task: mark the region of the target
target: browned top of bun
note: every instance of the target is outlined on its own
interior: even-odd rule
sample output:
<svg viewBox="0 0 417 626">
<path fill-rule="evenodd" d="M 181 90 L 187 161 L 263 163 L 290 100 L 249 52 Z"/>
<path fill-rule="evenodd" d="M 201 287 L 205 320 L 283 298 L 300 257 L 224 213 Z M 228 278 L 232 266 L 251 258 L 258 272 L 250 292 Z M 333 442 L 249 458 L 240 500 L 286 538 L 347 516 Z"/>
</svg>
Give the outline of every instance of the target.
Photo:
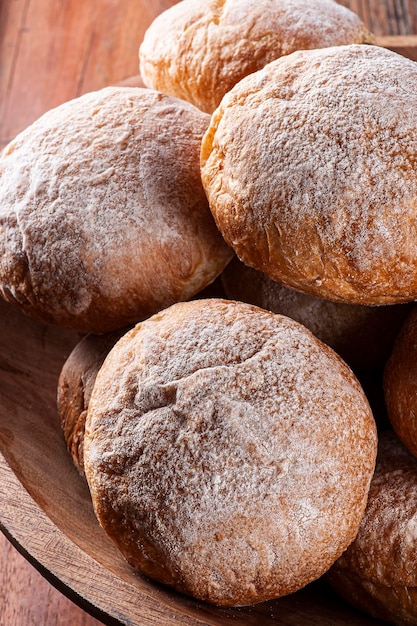
<svg viewBox="0 0 417 626">
<path fill-rule="evenodd" d="M 201 183 L 199 164 L 200 142 L 210 118 L 190 104 L 147 89 L 111 87 L 79 97 L 46 113 L 6 147 L 0 159 L 0 293 L 27 313 L 44 320 L 86 332 L 103 332 L 131 324 L 176 301 L 190 298 L 214 279 L 230 258 L 230 253 L 214 224 Z"/>
<path fill-rule="evenodd" d="M 297 322 L 243 303 L 214 299 L 177 304 L 136 326 L 115 345 L 98 373 L 88 411 L 84 447 L 85 470 L 98 520 L 132 565 L 152 578 L 171 585 L 181 591 L 219 605 L 249 604 L 292 592 L 323 573 L 355 537 L 364 509 L 376 453 L 375 424 L 366 399 L 353 373 L 336 354 Z"/>
<path fill-rule="evenodd" d="M 211 208 L 220 230 L 239 258 L 277 281 L 315 296 L 357 304 L 386 304 L 415 300 L 417 296 L 417 238 L 414 230 L 417 219 L 417 145 L 415 140 L 417 125 L 417 63 L 377 46 L 349 45 L 317 50 L 299 51 L 271 63 L 261 70 L 245 78 L 227 94 L 213 116 L 202 146 L 202 175 Z"/>
<path fill-rule="evenodd" d="M 311 49 L 351 43 L 371 43 L 373 38 L 357 15 L 332 0 L 183 0 L 159 15 L 147 30 L 139 51 L 141 75 L 146 85 L 189 101 L 210 114 L 218 105 L 222 97 L 243 77 L 261 68 L 271 61 L 299 49 Z"/>
</svg>

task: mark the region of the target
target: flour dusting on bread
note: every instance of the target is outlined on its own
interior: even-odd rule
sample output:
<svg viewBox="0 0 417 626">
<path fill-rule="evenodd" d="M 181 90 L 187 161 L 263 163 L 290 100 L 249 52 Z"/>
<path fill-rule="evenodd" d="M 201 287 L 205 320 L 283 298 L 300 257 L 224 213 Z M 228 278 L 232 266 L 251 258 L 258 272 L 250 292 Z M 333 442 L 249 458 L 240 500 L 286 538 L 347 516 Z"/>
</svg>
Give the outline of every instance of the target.
<svg viewBox="0 0 417 626">
<path fill-rule="evenodd" d="M 199 163 L 200 142 L 209 121 L 208 116 L 186 102 L 147 89 L 110 87 L 82 96 L 48 112 L 17 137 L 4 152 L 1 159 L 0 191 L 0 290 L 6 299 L 19 304 L 24 311 L 47 321 L 89 332 L 101 332 L 125 326 L 179 300 L 190 298 L 216 278 L 232 255 L 214 224 L 201 183 Z"/>
<path fill-rule="evenodd" d="M 205 300 L 178 304 L 150 318 L 125 335 L 111 351 L 98 374 L 88 410 L 84 450 L 85 469 L 97 515 L 104 528 L 129 561 L 152 578 L 215 604 L 248 604 L 292 592 L 324 572 L 353 539 L 363 513 L 375 455 L 375 426 L 368 404 L 357 380 L 337 355 L 294 321 L 239 302 Z"/>
<path fill-rule="evenodd" d="M 216 222 L 226 240 L 244 262 L 286 285 L 320 297 L 359 304 L 388 304 L 414 300 L 417 296 L 417 238 L 416 234 L 417 194 L 416 160 L 417 150 L 417 63 L 376 46 L 350 45 L 317 50 L 299 51 L 271 63 L 261 70 L 245 78 L 228 93 L 212 117 L 212 121 L 203 141 L 202 154 L 203 181 Z"/>
</svg>

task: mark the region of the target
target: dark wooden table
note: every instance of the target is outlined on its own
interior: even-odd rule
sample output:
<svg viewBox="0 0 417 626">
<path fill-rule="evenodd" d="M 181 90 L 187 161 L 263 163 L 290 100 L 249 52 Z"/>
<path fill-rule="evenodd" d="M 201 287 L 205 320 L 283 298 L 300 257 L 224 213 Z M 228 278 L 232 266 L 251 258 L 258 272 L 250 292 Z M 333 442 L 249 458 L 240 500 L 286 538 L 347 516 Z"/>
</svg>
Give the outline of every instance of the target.
<svg viewBox="0 0 417 626">
<path fill-rule="evenodd" d="M 0 0 L 0 148 L 19 132 L 48 109 L 85 92 L 121 81 L 138 72 L 137 52 L 144 30 L 156 15 L 176 0 L 151 0 L 145 9 L 135 0 L 101 0 L 97 2 L 82 0 Z M 51 586 L 0 533 L 0 625 L 5 626 L 96 626 L 101 623 L 87 614 Z M 358 13 L 372 32 L 391 47 L 400 49 L 417 61 L 417 2 L 413 0 L 339 0 L 343 4 Z"/>
</svg>

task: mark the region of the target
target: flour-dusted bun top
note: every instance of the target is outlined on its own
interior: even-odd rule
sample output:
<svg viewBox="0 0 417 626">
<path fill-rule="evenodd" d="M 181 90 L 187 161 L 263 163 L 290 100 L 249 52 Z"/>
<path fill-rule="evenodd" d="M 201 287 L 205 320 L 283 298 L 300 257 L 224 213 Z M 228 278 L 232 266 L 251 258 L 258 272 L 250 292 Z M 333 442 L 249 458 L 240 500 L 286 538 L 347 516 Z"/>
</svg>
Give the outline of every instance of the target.
<svg viewBox="0 0 417 626">
<path fill-rule="evenodd" d="M 111 87 L 85 95 L 46 113 L 5 148 L 0 160 L 0 291 L 5 298 L 17 304 L 27 313 L 51 322 L 89 332 L 102 332 L 137 321 L 174 302 L 191 297 L 214 279 L 230 258 L 230 253 L 214 224 L 201 183 L 199 161 L 201 139 L 210 118 L 188 103 L 147 89 Z"/>
<path fill-rule="evenodd" d="M 373 37 L 356 14 L 332 0 L 183 0 L 159 15 L 147 30 L 139 52 L 141 75 L 146 85 L 189 101 L 210 114 L 215 109 L 226 92 L 245 76 L 261 68 L 271 61 L 299 49 L 311 49 L 351 43 L 372 43 Z"/>
<path fill-rule="evenodd" d="M 377 46 L 349 45 L 311 51 L 299 51 L 271 63 L 263 69 L 243 79 L 225 97 L 216 111 L 203 141 L 202 162 L 203 181 L 215 219 L 226 240 L 244 262 L 286 285 L 320 297 L 359 304 L 386 304 L 417 299 L 417 63 Z"/>
<path fill-rule="evenodd" d="M 198 598 L 219 605 L 250 604 L 292 592 L 324 573 L 355 537 L 364 509 L 376 454 L 375 423 L 360 384 L 340 358 L 297 322 L 243 303 L 212 299 L 177 304 L 140 324 L 123 336 L 111 351 L 97 375 L 87 415 L 84 445 L 84 464 L 95 510 L 101 525 L 132 565 L 152 578 Z"/>
</svg>

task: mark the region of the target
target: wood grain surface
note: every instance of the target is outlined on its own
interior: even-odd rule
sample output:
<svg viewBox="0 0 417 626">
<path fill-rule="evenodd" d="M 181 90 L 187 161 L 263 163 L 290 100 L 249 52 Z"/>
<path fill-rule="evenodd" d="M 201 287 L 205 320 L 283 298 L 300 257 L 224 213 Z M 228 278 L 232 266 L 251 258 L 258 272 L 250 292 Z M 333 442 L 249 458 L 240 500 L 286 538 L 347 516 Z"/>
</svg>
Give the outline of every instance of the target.
<svg viewBox="0 0 417 626">
<path fill-rule="evenodd" d="M 44 626 L 54 625 L 71 626 L 98 626 L 103 623 L 86 613 L 49 583 L 14 547 L 5 536 L 0 535 L 0 561 L 1 565 L 0 580 L 0 624 L 7 626 Z"/>
<path fill-rule="evenodd" d="M 142 3 L 134 0 L 101 0 L 97 2 L 78 0 L 0 0 L 0 148 L 48 109 L 81 94 L 127 78 L 138 73 L 138 47 L 146 27 L 159 12 L 173 4 L 176 0 L 154 0 Z M 413 0 L 339 0 L 342 4 L 358 13 L 372 32 L 379 37 L 412 35 L 417 33 L 417 2 Z"/>
<path fill-rule="evenodd" d="M 417 34 L 417 3 L 413 0 L 339 0 L 339 3 L 349 8 L 360 16 L 371 32 L 378 36 L 396 36 Z"/>
<path fill-rule="evenodd" d="M 19 132 L 48 109 L 82 93 L 127 79 L 138 72 L 137 50 L 145 29 L 157 14 L 176 2 L 172 0 L 154 0 L 142 3 L 135 0 L 0 0 L 0 148 Z M 101 622 L 89 615 L 54 588 L 11 544 L 0 532 L 0 626 L 97 626 Z M 382 43 L 417 60 L 417 0 L 339 0 L 342 4 L 357 12 Z"/>
</svg>

